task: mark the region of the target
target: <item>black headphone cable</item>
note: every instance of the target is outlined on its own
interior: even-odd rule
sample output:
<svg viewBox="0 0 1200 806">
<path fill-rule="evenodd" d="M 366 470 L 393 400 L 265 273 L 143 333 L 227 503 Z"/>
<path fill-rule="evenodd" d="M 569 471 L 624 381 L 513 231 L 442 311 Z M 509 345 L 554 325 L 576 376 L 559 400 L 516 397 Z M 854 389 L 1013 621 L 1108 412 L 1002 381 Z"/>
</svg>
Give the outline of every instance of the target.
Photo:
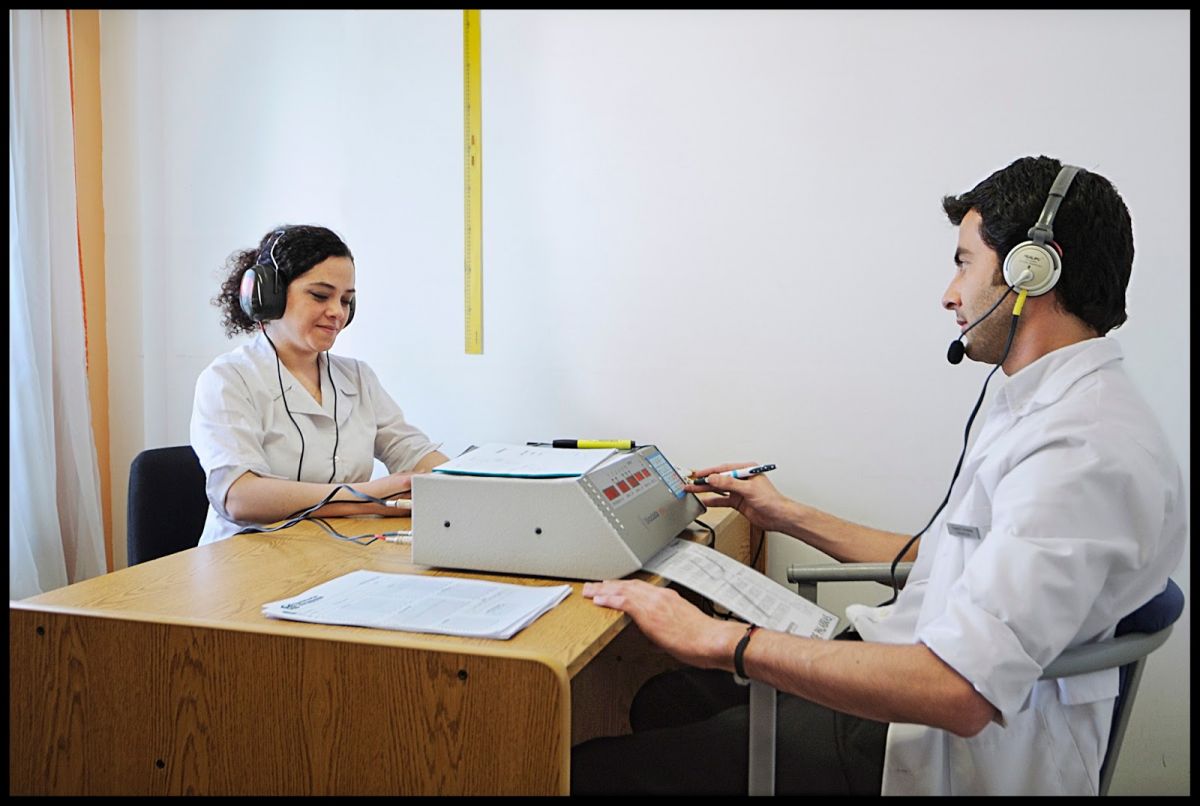
<svg viewBox="0 0 1200 806">
<path fill-rule="evenodd" d="M 277 349 L 267 333 L 265 323 L 260 323 L 263 334 L 267 339 L 276 355 L 277 363 L 277 373 L 281 395 L 288 416 L 299 434 L 301 443 L 301 449 L 297 472 L 297 481 L 301 481 L 301 473 L 305 447 L 304 437 L 302 431 L 296 422 L 288 406 L 286 399 L 286 394 L 282 384 L 281 365 L 279 354 Z"/>
<path fill-rule="evenodd" d="M 332 459 L 332 468 L 329 482 L 332 483 L 336 474 L 337 452 L 340 441 L 340 428 L 338 423 L 337 410 L 337 390 L 332 377 L 331 368 L 331 360 L 329 352 L 325 351 L 327 370 L 327 374 L 330 382 L 330 386 L 333 393 L 333 417 L 335 425 L 335 444 Z"/>
<path fill-rule="evenodd" d="M 906 542 L 891 563 L 890 573 L 893 596 L 879 606 L 887 606 L 895 603 L 898 597 L 898 585 L 896 577 L 897 566 L 909 549 L 930 527 L 947 504 L 962 467 L 968 445 L 971 428 L 985 396 L 988 383 L 1007 358 L 1013 342 L 1019 319 L 1027 293 L 1022 289 L 1014 306 L 1010 328 L 1002 357 L 986 378 L 979 396 L 966 424 L 963 441 L 963 446 L 945 497 L 927 524 L 922 529 Z"/>
</svg>

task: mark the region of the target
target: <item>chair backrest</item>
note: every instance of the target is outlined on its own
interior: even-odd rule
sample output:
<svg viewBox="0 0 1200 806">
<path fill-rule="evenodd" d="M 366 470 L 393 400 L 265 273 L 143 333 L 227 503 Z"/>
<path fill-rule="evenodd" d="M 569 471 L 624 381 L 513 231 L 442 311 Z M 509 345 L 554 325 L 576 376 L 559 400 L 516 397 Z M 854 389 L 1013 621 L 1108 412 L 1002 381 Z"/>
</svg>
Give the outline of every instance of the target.
<svg viewBox="0 0 1200 806">
<path fill-rule="evenodd" d="M 142 450 L 131 463 L 127 504 L 127 559 L 130 566 L 196 546 L 202 533 L 209 506 L 205 489 L 206 477 L 193 449 L 188 445 Z"/>
<path fill-rule="evenodd" d="M 1119 622 L 1115 631 L 1115 638 L 1134 634 L 1161 635 L 1161 640 L 1155 643 L 1155 647 L 1165 640 L 1172 626 L 1182 613 L 1184 602 L 1183 592 L 1173 580 L 1168 579 L 1166 589 Z M 1133 703 L 1148 653 L 1119 667 L 1119 690 L 1114 706 L 1114 716 L 1107 749 L 1100 773 L 1100 795 L 1107 795 L 1131 712 Z"/>
</svg>

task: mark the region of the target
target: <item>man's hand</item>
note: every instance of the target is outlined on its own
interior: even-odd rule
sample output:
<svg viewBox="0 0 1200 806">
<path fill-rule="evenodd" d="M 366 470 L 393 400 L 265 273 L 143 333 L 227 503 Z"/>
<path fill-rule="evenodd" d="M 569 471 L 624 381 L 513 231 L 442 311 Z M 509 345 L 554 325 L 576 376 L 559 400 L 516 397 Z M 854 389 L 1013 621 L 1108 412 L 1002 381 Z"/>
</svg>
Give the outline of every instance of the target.
<svg viewBox="0 0 1200 806">
<path fill-rule="evenodd" d="M 781 494 L 766 476 L 761 474 L 744 480 L 718 474 L 729 470 L 752 467 L 753 463 L 742 462 L 725 464 L 692 472 L 692 477 L 698 479 L 707 478 L 707 483 L 687 484 L 685 490 L 696 494 L 707 507 L 733 507 L 753 524 L 765 530 L 790 533 L 788 526 L 795 518 L 795 503 Z"/>
<path fill-rule="evenodd" d="M 632 618 L 644 635 L 675 658 L 692 666 L 732 670 L 733 651 L 745 630 L 745 625 L 738 622 L 721 621 L 707 616 L 673 590 L 655 586 L 640 580 L 618 580 L 584 583 L 583 595 L 599 605 L 622 611 Z"/>
</svg>

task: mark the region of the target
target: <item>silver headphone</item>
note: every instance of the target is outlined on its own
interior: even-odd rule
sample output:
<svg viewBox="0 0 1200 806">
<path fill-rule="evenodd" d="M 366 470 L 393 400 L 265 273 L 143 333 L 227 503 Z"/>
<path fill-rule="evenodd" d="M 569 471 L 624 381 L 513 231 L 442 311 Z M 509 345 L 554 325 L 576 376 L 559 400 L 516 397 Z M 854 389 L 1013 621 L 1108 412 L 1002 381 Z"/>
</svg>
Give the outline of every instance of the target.
<svg viewBox="0 0 1200 806">
<path fill-rule="evenodd" d="M 1076 174 L 1085 169 L 1064 164 L 1053 183 L 1038 222 L 1027 232 L 1029 240 L 1019 243 L 1010 250 L 1003 263 L 1003 273 L 1006 283 L 1017 290 L 1025 290 L 1029 296 L 1038 296 L 1051 290 L 1058 282 L 1062 265 L 1062 250 L 1053 239 L 1053 220 L 1064 197 Z"/>
</svg>

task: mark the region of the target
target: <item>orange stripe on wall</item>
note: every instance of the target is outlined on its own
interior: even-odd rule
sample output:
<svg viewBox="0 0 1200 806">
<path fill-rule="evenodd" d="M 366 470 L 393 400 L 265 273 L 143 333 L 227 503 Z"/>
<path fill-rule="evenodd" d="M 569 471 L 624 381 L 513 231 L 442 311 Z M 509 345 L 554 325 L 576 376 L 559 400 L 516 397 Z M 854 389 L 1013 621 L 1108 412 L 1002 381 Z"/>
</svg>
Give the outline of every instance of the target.
<svg viewBox="0 0 1200 806">
<path fill-rule="evenodd" d="M 89 362 L 89 336 L 87 328 L 87 288 L 84 277 L 81 228 L 78 218 L 79 200 L 77 196 L 77 226 L 76 230 L 82 301 L 82 313 L 84 325 L 85 349 L 85 367 Z M 76 112 L 75 73 L 75 62 L 73 42 L 73 23 L 71 10 L 66 10 L 66 17 L 69 59 L 69 83 L 73 123 L 74 129 L 78 131 L 78 126 L 75 122 Z M 79 183 L 78 152 L 78 143 L 75 143 L 75 168 L 76 182 L 77 188 Z M 111 560 L 109 564 L 111 571 Z"/>
<path fill-rule="evenodd" d="M 98 10 L 67 10 L 67 24 L 70 52 L 70 68 L 77 193 L 77 236 L 83 289 L 85 337 L 89 396 L 100 480 L 107 569 L 113 571 L 112 496 L 110 458 L 105 276 L 100 65 L 100 19 Z"/>
</svg>

